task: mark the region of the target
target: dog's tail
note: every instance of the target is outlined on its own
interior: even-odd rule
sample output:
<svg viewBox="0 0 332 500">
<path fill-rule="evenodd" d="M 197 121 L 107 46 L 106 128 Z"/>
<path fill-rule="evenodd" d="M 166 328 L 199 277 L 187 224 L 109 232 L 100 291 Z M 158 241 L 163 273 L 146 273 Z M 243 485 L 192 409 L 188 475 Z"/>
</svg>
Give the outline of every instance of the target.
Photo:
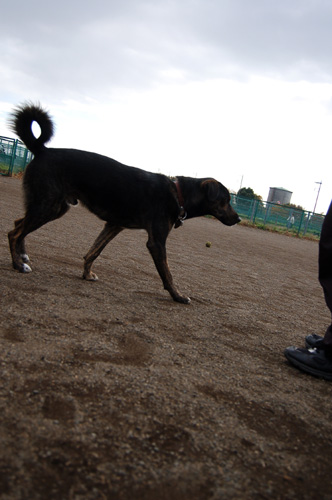
<svg viewBox="0 0 332 500">
<path fill-rule="evenodd" d="M 18 136 L 30 151 L 35 155 L 44 148 L 44 145 L 52 138 L 54 131 L 54 124 L 48 112 L 42 108 L 39 104 L 25 103 L 15 108 L 9 119 L 9 124 L 11 128 Z M 40 136 L 37 139 L 32 132 L 32 122 L 37 122 L 41 130 Z"/>
</svg>

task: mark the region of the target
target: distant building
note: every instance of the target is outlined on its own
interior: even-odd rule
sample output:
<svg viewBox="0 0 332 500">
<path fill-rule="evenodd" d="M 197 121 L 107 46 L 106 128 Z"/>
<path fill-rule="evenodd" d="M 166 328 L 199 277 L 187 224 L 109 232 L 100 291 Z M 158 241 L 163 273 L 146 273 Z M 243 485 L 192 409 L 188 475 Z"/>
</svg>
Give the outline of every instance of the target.
<svg viewBox="0 0 332 500">
<path fill-rule="evenodd" d="M 283 188 L 271 187 L 270 186 L 268 198 L 267 202 L 274 203 L 284 205 L 288 204 L 291 202 L 292 192 Z"/>
</svg>

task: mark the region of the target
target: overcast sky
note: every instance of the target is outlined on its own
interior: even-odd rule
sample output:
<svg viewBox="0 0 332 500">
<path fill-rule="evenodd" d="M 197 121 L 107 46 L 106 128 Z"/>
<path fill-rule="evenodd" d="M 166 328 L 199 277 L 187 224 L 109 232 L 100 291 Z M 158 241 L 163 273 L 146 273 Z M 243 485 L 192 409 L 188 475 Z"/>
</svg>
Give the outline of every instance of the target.
<svg viewBox="0 0 332 500">
<path fill-rule="evenodd" d="M 266 200 L 270 187 L 282 187 L 293 192 L 292 202 L 312 211 L 322 182 L 316 211 L 325 213 L 332 198 L 332 0 L 95 0 L 91 2 L 73 0 L 50 2 L 43 0 L 12 0 L 2 4 L 0 39 L 0 135 L 14 137 L 7 125 L 8 111 L 25 100 L 38 101 L 48 109 L 56 122 L 56 134 L 50 146 L 80 148 L 105 154 L 125 163 L 149 170 L 174 175 L 213 176 L 234 191 L 249 186 Z"/>
</svg>

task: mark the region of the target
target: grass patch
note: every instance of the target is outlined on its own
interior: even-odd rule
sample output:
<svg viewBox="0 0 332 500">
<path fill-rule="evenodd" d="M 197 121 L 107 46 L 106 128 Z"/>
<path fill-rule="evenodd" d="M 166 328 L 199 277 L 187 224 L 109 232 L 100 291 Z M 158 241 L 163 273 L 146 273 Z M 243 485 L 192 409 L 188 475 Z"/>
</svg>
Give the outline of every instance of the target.
<svg viewBox="0 0 332 500">
<path fill-rule="evenodd" d="M 319 236 L 313 234 L 307 233 L 306 235 L 298 234 L 297 230 L 290 230 L 286 228 L 280 227 L 275 226 L 265 225 L 261 223 L 253 223 L 247 220 L 242 219 L 241 224 L 245 226 L 266 231 L 285 235 L 290 237 L 294 237 L 307 240 L 314 241 L 319 241 Z"/>
</svg>

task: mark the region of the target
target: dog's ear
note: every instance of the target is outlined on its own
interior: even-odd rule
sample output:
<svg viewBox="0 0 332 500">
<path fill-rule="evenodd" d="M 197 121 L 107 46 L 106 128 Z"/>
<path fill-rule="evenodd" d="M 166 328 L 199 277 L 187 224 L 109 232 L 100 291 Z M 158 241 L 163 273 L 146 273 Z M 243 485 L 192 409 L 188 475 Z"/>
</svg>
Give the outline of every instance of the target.
<svg viewBox="0 0 332 500">
<path fill-rule="evenodd" d="M 219 198 L 220 190 L 220 183 L 217 181 L 213 179 L 206 179 L 208 180 L 204 180 L 201 184 L 201 189 L 203 189 L 209 201 L 214 202 Z"/>
</svg>

